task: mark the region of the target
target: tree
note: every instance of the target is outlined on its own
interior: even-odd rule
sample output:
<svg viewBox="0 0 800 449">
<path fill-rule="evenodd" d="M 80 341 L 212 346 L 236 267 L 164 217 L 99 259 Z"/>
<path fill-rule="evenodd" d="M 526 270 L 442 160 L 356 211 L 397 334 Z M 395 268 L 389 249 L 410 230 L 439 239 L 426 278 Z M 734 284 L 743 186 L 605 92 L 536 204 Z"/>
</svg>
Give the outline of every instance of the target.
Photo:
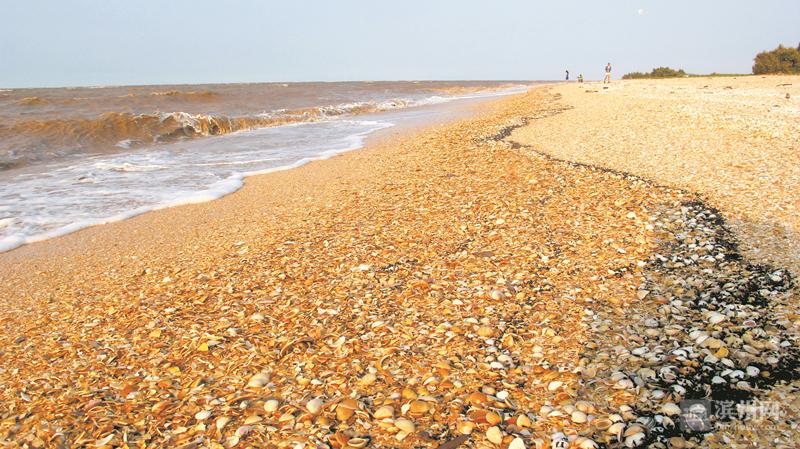
<svg viewBox="0 0 800 449">
<path fill-rule="evenodd" d="M 754 74 L 782 73 L 789 74 L 796 74 L 800 73 L 800 45 L 796 48 L 787 48 L 780 44 L 777 48 L 771 51 L 766 51 L 758 53 L 754 60 L 754 64 L 752 69 Z"/>
</svg>

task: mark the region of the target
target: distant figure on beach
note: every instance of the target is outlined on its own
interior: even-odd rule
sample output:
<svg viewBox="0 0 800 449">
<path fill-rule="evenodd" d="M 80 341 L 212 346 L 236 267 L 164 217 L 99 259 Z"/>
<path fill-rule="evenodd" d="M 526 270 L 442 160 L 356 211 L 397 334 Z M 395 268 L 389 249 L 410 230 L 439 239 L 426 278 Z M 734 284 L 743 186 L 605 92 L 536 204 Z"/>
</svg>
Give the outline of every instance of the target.
<svg viewBox="0 0 800 449">
<path fill-rule="evenodd" d="M 584 81 L 583 75 L 581 74 L 579 74 L 578 78 L 578 82 L 581 83 L 585 82 Z"/>
<path fill-rule="evenodd" d="M 569 81 L 569 70 L 566 70 L 566 81 Z"/>
<path fill-rule="evenodd" d="M 605 76 L 603 81 L 604 85 L 606 83 L 610 83 L 611 81 L 611 72 L 612 68 L 610 62 L 606 64 L 605 71 Z"/>
</svg>

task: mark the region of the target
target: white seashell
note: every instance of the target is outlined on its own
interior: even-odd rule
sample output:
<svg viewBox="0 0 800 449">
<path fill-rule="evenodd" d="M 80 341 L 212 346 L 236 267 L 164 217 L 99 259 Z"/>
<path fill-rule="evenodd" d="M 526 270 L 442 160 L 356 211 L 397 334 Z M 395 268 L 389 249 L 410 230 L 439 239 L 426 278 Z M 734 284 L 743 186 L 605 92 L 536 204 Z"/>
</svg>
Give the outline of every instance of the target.
<svg viewBox="0 0 800 449">
<path fill-rule="evenodd" d="M 548 385 L 548 391 L 554 391 L 560 388 L 560 387 L 564 385 L 565 384 L 561 381 L 551 381 Z"/>
<path fill-rule="evenodd" d="M 747 367 L 746 367 L 745 371 L 748 377 L 755 377 L 759 375 L 760 373 L 760 369 L 754 366 L 749 366 Z"/>
<path fill-rule="evenodd" d="M 250 378 L 247 385 L 250 387 L 261 388 L 265 386 L 269 383 L 270 379 L 270 375 L 262 372 L 255 375 Z"/>
<path fill-rule="evenodd" d="M 551 436 L 552 443 L 551 445 L 551 449 L 566 449 L 569 445 L 568 439 L 565 434 L 561 432 L 557 432 Z"/>
<path fill-rule="evenodd" d="M 719 323 L 727 319 L 727 316 L 724 315 L 720 313 L 713 311 L 708 313 L 707 319 L 710 324 L 714 325 Z"/>
<path fill-rule="evenodd" d="M 668 416 L 673 416 L 678 415 L 682 412 L 681 411 L 680 407 L 676 404 L 669 402 L 671 403 L 666 403 L 662 405 L 661 410 L 661 412 Z"/>
<path fill-rule="evenodd" d="M 645 436 L 644 432 L 638 432 L 625 438 L 625 442 L 624 443 L 626 447 L 631 448 L 635 448 L 639 446 L 644 442 Z"/>
<path fill-rule="evenodd" d="M 587 416 L 584 412 L 575 410 L 571 415 L 571 420 L 576 423 L 585 423 L 587 420 Z"/>
<path fill-rule="evenodd" d="M 215 425 L 218 430 L 222 430 L 231 420 L 232 418 L 227 416 L 217 418 Z"/>
<path fill-rule="evenodd" d="M 542 416 L 548 416 L 553 410 L 552 406 L 544 405 L 540 407 L 539 414 Z"/>
<path fill-rule="evenodd" d="M 394 421 L 394 426 L 401 430 L 399 431 L 405 432 L 408 434 L 415 432 L 415 424 L 411 421 L 407 419 L 403 418 L 399 418 Z"/>
<path fill-rule="evenodd" d="M 625 429 L 625 424 L 621 422 L 617 422 L 613 424 L 607 429 L 607 433 L 617 436 L 619 438 L 621 437 L 623 432 Z"/>
<path fill-rule="evenodd" d="M 613 388 L 616 389 L 620 390 L 629 389 L 634 387 L 634 383 L 629 379 L 625 378 L 621 379 L 614 384 Z"/>
<path fill-rule="evenodd" d="M 268 399 L 264 404 L 264 410 L 267 412 L 272 413 L 278 410 L 279 404 L 280 406 L 280 401 L 276 399 Z"/>
<path fill-rule="evenodd" d="M 596 442 L 588 438 L 582 437 L 578 437 L 573 441 L 573 445 L 579 449 L 596 449 L 600 446 Z"/>
<path fill-rule="evenodd" d="M 509 444 L 508 449 L 527 449 L 527 447 L 522 439 L 518 437 L 517 437 Z"/>
<path fill-rule="evenodd" d="M 95 443 L 95 447 L 100 448 L 106 446 L 114 437 L 114 433 L 112 433 L 101 439 L 96 440 Z"/>
<path fill-rule="evenodd" d="M 391 406 L 382 406 L 375 410 L 374 415 L 373 415 L 375 419 L 381 419 L 390 418 L 394 416 L 394 408 Z"/>
<path fill-rule="evenodd" d="M 212 413 L 210 410 L 204 410 L 195 414 L 194 416 L 197 421 L 202 421 L 210 417 Z"/>
<path fill-rule="evenodd" d="M 311 415 L 316 415 L 320 413 L 323 405 L 322 398 L 317 397 L 307 402 L 306 408 Z"/>
<path fill-rule="evenodd" d="M 504 390 L 499 392 L 496 395 L 497 398 L 503 401 L 507 399 L 509 396 L 509 392 Z"/>
</svg>

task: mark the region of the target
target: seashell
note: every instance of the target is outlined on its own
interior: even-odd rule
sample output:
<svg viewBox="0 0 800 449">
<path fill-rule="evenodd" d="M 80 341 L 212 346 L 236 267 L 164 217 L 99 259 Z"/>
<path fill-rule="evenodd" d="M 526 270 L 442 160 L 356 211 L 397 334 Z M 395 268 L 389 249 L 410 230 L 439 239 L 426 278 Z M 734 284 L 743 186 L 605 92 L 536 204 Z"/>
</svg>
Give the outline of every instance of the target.
<svg viewBox="0 0 800 449">
<path fill-rule="evenodd" d="M 578 437 L 572 443 L 576 448 L 581 449 L 598 449 L 599 445 L 594 441 L 588 438 L 584 437 Z"/>
<path fill-rule="evenodd" d="M 401 393 L 401 397 L 406 400 L 410 400 L 417 399 L 418 395 L 415 391 L 411 389 L 406 387 Z"/>
<path fill-rule="evenodd" d="M 599 418 L 592 421 L 592 425 L 598 430 L 602 431 L 606 430 L 611 427 L 613 423 L 610 419 L 606 418 Z"/>
<path fill-rule="evenodd" d="M 508 449 L 527 449 L 527 447 L 524 442 L 520 437 L 515 437 L 511 442 L 508 447 Z"/>
<path fill-rule="evenodd" d="M 159 414 L 165 410 L 169 405 L 169 402 L 165 401 L 159 401 L 151 407 L 151 412 L 155 414 Z"/>
<path fill-rule="evenodd" d="M 240 437 L 236 435 L 232 435 L 232 436 L 227 437 L 225 441 L 225 447 L 230 448 L 232 448 L 236 446 L 240 441 Z"/>
<path fill-rule="evenodd" d="M 613 424 L 605 431 L 610 434 L 614 435 L 618 437 L 618 439 L 622 439 L 621 438 L 625 429 L 625 424 L 621 422 L 617 422 Z"/>
<path fill-rule="evenodd" d="M 95 447 L 100 448 L 106 446 L 114 437 L 114 433 L 110 433 L 110 434 L 103 438 L 95 441 Z"/>
<path fill-rule="evenodd" d="M 569 442 L 567 436 L 561 432 L 557 432 L 551 436 L 551 449 L 565 449 L 569 446 Z"/>
<path fill-rule="evenodd" d="M 502 290 L 496 289 L 492 289 L 489 293 L 490 298 L 494 300 L 501 300 L 505 298 L 505 294 Z"/>
<path fill-rule="evenodd" d="M 270 380 L 270 374 L 262 372 L 251 377 L 247 385 L 249 387 L 262 388 L 268 384 Z"/>
<path fill-rule="evenodd" d="M 485 414 L 485 419 L 488 424 L 492 426 L 499 424 L 502 420 L 501 416 L 498 414 L 494 412 L 489 412 Z"/>
<path fill-rule="evenodd" d="M 477 331 L 477 335 L 478 335 L 482 337 L 489 337 L 493 336 L 495 331 L 492 327 L 488 326 L 481 326 Z"/>
<path fill-rule="evenodd" d="M 365 447 L 369 444 L 369 439 L 360 437 L 352 437 L 354 438 L 350 438 L 347 442 L 347 446 L 350 448 L 356 449 L 360 449 Z"/>
<path fill-rule="evenodd" d="M 428 402 L 420 400 L 416 400 L 412 402 L 411 401 L 408 413 L 409 414 L 416 417 L 421 416 L 427 413 L 431 408 L 430 404 Z"/>
<path fill-rule="evenodd" d="M 194 417 L 197 421 L 202 421 L 210 417 L 212 413 L 210 410 L 204 410 L 195 414 Z"/>
<path fill-rule="evenodd" d="M 517 417 L 516 421 L 516 425 L 523 428 L 530 427 L 532 424 L 532 420 L 525 415 L 521 415 Z"/>
<path fill-rule="evenodd" d="M 579 410 L 587 414 L 594 413 L 595 409 L 593 405 L 590 403 L 586 401 L 579 401 L 575 403 L 575 407 Z"/>
<path fill-rule="evenodd" d="M 264 410 L 269 413 L 273 413 L 278 410 L 280 403 L 280 401 L 276 399 L 270 399 L 264 402 Z"/>
<path fill-rule="evenodd" d="M 644 433 L 646 429 L 642 426 L 638 424 L 633 424 L 629 426 L 628 426 L 623 435 L 623 436 L 627 437 L 633 435 L 637 433 Z"/>
<path fill-rule="evenodd" d="M 508 391 L 504 390 L 499 392 L 496 394 L 496 397 L 502 401 L 505 401 L 509 396 L 509 395 Z"/>
<path fill-rule="evenodd" d="M 377 379 L 376 375 L 373 373 L 367 373 L 360 379 L 359 384 L 363 386 L 368 386 L 374 384 Z"/>
<path fill-rule="evenodd" d="M 380 419 L 391 418 L 394 416 L 394 407 L 386 405 L 388 406 L 382 406 L 377 409 L 372 416 L 376 419 Z"/>
<path fill-rule="evenodd" d="M 217 430 L 221 430 L 230 422 L 232 418 L 227 416 L 223 416 L 218 418 L 215 422 L 215 426 Z"/>
<path fill-rule="evenodd" d="M 415 424 L 410 420 L 403 418 L 399 418 L 394 421 L 394 426 L 398 428 L 399 430 L 408 434 L 415 432 Z"/>
<path fill-rule="evenodd" d="M 488 428 L 486 432 L 486 438 L 491 442 L 497 445 L 502 444 L 503 435 L 502 431 L 497 426 L 493 426 Z"/>
<path fill-rule="evenodd" d="M 247 417 L 244 421 L 244 425 L 249 425 L 257 423 L 262 421 L 263 420 L 261 416 L 257 415 L 252 415 Z"/>
<path fill-rule="evenodd" d="M 577 410 L 571 413 L 571 420 L 576 423 L 585 423 L 587 420 L 587 414 L 581 411 Z"/>
<path fill-rule="evenodd" d="M 475 425 L 471 422 L 462 422 L 458 424 L 458 430 L 461 434 L 468 435 L 472 433 L 474 429 Z"/>
<path fill-rule="evenodd" d="M 560 381 L 551 381 L 548 385 L 547 389 L 549 390 L 547 391 L 554 391 L 558 389 L 564 385 L 564 382 Z"/>
<path fill-rule="evenodd" d="M 626 447 L 631 448 L 635 448 L 639 446 L 644 442 L 645 438 L 645 434 L 642 432 L 638 432 L 626 437 L 624 443 Z"/>
<path fill-rule="evenodd" d="M 622 390 L 634 388 L 634 382 L 627 378 L 624 378 L 619 380 L 613 385 L 614 390 L 615 389 Z"/>
<path fill-rule="evenodd" d="M 355 399 L 351 398 L 347 398 L 342 401 L 336 406 L 336 413 L 338 421 L 346 421 L 355 414 L 355 410 L 359 408 L 358 403 Z"/>
<path fill-rule="evenodd" d="M 252 427 L 247 425 L 242 425 L 244 426 L 241 426 L 236 430 L 235 435 L 240 438 L 246 436 L 252 429 Z"/>
<path fill-rule="evenodd" d="M 480 406 L 488 402 L 489 400 L 487 395 L 481 392 L 472 392 L 468 397 L 466 402 L 470 405 L 475 406 Z"/>
<path fill-rule="evenodd" d="M 707 314 L 707 319 L 710 324 L 715 325 L 727 319 L 727 316 L 723 314 L 713 311 L 712 311 Z"/>
<path fill-rule="evenodd" d="M 486 417 L 487 411 L 482 409 L 471 409 L 467 411 L 467 416 L 473 423 L 486 423 Z"/>
<path fill-rule="evenodd" d="M 544 405 L 540 408 L 539 413 L 542 416 L 548 416 L 554 410 L 553 407 L 546 405 Z"/>
<path fill-rule="evenodd" d="M 678 415 L 682 412 L 681 411 L 680 407 L 676 404 L 669 402 L 671 403 L 666 403 L 662 405 L 661 410 L 662 413 L 668 416 L 673 416 Z"/>
<path fill-rule="evenodd" d="M 319 396 L 307 402 L 306 406 L 306 410 L 312 415 L 316 415 L 320 413 L 323 405 L 323 400 Z"/>
<path fill-rule="evenodd" d="M 686 447 L 687 447 L 687 443 L 685 439 L 681 437 L 673 437 L 668 440 L 670 449 L 682 449 Z"/>
</svg>

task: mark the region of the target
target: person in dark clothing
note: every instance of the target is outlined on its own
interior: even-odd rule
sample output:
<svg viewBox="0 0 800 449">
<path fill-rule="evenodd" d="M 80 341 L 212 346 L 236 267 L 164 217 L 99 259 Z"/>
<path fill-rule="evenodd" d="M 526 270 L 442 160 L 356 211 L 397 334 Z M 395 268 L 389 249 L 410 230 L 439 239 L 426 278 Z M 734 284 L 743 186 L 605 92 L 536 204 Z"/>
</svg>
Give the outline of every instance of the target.
<svg viewBox="0 0 800 449">
<path fill-rule="evenodd" d="M 566 70 L 566 81 L 569 81 L 569 70 Z"/>
</svg>

